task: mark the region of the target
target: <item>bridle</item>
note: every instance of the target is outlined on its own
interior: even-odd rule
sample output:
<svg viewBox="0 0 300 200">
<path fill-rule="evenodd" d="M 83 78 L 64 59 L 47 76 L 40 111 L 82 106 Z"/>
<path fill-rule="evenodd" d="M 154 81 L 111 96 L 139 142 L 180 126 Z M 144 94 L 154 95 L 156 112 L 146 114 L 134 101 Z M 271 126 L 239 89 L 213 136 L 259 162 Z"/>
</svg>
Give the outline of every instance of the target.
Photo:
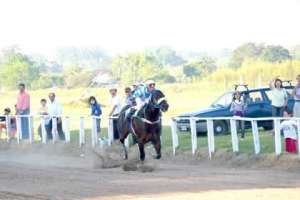
<svg viewBox="0 0 300 200">
<path fill-rule="evenodd" d="M 151 96 L 149 101 L 148 104 L 153 106 L 155 108 L 161 110 L 161 103 L 167 99 L 164 97 L 159 98 L 158 100 L 154 100 L 153 97 L 154 96 Z M 161 122 L 161 118 L 159 115 L 159 118 L 157 120 L 153 121 L 151 121 L 147 119 L 144 117 L 140 117 L 136 115 L 134 117 L 140 120 L 145 123 L 152 125 L 157 124 Z M 143 110 L 144 108 L 144 116 L 146 116 L 145 110 L 146 110 L 144 106 Z"/>
<path fill-rule="evenodd" d="M 150 100 L 150 104 L 151 102 L 155 109 L 156 108 L 161 109 L 161 103 L 164 101 L 166 101 L 166 97 L 162 97 L 157 100 L 153 99 L 153 96 L 151 96 Z"/>
</svg>

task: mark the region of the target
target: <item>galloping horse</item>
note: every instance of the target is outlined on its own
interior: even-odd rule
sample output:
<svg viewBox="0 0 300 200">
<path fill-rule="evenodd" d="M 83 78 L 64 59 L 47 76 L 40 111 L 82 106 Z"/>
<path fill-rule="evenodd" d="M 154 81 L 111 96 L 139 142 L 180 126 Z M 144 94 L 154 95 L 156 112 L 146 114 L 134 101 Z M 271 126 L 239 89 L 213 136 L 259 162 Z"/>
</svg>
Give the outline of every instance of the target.
<svg viewBox="0 0 300 200">
<path fill-rule="evenodd" d="M 128 159 L 128 154 L 124 142 L 130 132 L 132 132 L 137 141 L 139 147 L 140 155 L 140 160 L 143 161 L 145 160 L 145 156 L 144 145 L 149 142 L 152 142 L 157 154 L 155 158 L 160 160 L 161 156 L 161 142 L 160 138 L 162 129 L 161 116 L 161 111 L 166 112 L 169 106 L 165 98 L 165 95 L 159 90 L 154 90 L 151 95 L 149 102 L 142 106 L 132 117 L 131 126 L 129 126 L 128 121 L 126 118 L 126 107 L 122 110 L 119 116 L 118 123 L 118 129 L 120 136 L 120 142 L 122 143 L 125 155 L 124 159 Z M 130 127 L 132 127 L 130 131 Z"/>
</svg>

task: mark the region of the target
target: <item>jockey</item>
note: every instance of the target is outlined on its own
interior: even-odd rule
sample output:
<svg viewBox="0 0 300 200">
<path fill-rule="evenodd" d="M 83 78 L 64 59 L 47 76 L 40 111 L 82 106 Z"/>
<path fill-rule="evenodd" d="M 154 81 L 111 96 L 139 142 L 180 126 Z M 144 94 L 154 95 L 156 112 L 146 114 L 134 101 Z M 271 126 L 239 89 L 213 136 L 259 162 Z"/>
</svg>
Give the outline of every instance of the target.
<svg viewBox="0 0 300 200">
<path fill-rule="evenodd" d="M 132 108 L 128 109 L 126 114 L 129 124 L 130 130 L 131 128 L 131 119 L 134 113 L 138 111 L 150 100 L 151 96 L 151 92 L 155 90 L 155 83 L 153 80 L 149 80 L 144 84 L 142 83 L 133 85 L 134 89 L 133 93 L 133 97 L 135 97 L 136 103 L 136 105 L 131 107 Z"/>
</svg>

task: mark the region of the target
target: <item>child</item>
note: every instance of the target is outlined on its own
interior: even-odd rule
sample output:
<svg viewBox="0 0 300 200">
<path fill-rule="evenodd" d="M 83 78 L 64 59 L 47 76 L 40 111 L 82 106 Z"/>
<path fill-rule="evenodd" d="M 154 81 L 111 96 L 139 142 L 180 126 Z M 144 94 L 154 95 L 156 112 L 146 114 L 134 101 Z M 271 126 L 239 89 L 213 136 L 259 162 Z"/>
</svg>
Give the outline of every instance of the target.
<svg viewBox="0 0 300 200">
<path fill-rule="evenodd" d="M 280 125 L 280 130 L 283 132 L 285 140 L 286 152 L 291 153 L 297 153 L 297 125 L 295 120 L 284 120 Z M 286 109 L 283 114 L 285 118 L 286 117 L 291 117 L 291 113 L 290 115 Z"/>
<path fill-rule="evenodd" d="M 91 115 L 96 117 L 100 117 L 102 113 L 101 106 L 102 105 L 98 104 L 96 98 L 93 96 L 92 95 L 89 99 L 89 103 L 91 108 Z M 101 127 L 100 126 L 101 120 L 100 118 L 96 118 L 97 135 L 101 136 L 100 135 L 101 131 Z"/>
<path fill-rule="evenodd" d="M 11 112 L 10 108 L 5 108 L 4 111 L 4 117 L 3 115 L 0 119 L 1 122 L 5 122 L 0 124 L 0 133 L 4 130 L 2 129 L 7 129 L 7 125 L 6 120 L 8 116 L 10 120 L 9 133 L 9 138 L 11 138 L 15 137 L 16 133 L 16 118 L 11 116 Z"/>
<path fill-rule="evenodd" d="M 47 100 L 45 99 L 41 99 L 40 103 L 41 105 L 41 107 L 39 109 L 38 114 L 42 116 L 44 115 L 47 116 L 48 114 Z M 40 137 L 41 141 L 42 139 L 42 130 L 41 123 L 38 128 L 38 133 Z M 46 117 L 44 118 L 45 120 L 45 128 L 48 133 L 49 131 L 46 127 L 46 123 L 47 125 L 50 119 L 48 118 L 50 117 Z M 49 132 L 48 134 L 50 134 Z"/>
<path fill-rule="evenodd" d="M 244 117 L 245 112 L 247 107 L 243 100 L 241 98 L 241 93 L 237 91 L 233 94 L 233 100 L 231 104 L 230 111 L 231 112 L 233 113 L 233 116 L 240 117 Z M 241 129 L 241 138 L 244 139 L 245 135 L 245 128 L 244 121 L 242 120 L 237 120 L 239 129 Z"/>
</svg>

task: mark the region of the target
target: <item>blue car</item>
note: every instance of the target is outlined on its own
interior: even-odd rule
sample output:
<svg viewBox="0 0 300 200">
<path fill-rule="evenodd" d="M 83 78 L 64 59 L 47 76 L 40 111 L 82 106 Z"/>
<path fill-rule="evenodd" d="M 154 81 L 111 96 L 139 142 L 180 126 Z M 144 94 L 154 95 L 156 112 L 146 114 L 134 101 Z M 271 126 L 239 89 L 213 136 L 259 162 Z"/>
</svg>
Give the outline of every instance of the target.
<svg viewBox="0 0 300 200">
<path fill-rule="evenodd" d="M 247 109 L 244 117 L 256 118 L 265 117 L 272 117 L 271 107 L 270 92 L 271 92 L 270 88 L 260 88 L 250 89 L 244 84 L 245 89 L 241 91 L 239 89 L 244 100 L 247 104 Z M 176 118 L 177 123 L 177 127 L 179 131 L 186 132 L 190 131 L 190 123 L 188 119 L 181 119 L 179 118 L 194 117 L 229 117 L 233 115 L 230 111 L 230 107 L 233 97 L 234 91 L 228 91 L 221 96 L 209 107 L 199 111 L 190 113 L 186 113 L 181 115 Z M 214 130 L 215 134 L 223 134 L 227 133 L 230 129 L 230 124 L 229 120 L 214 120 Z M 294 102 L 294 98 L 290 95 L 294 87 L 288 82 L 289 84 L 284 86 L 288 93 L 288 109 L 292 110 Z M 206 121 L 199 120 L 196 122 L 196 126 L 197 134 L 199 135 L 207 132 Z M 258 121 L 258 127 L 262 127 L 266 130 L 272 129 L 272 121 Z M 245 122 L 245 128 L 251 128 L 251 122 Z"/>
</svg>

